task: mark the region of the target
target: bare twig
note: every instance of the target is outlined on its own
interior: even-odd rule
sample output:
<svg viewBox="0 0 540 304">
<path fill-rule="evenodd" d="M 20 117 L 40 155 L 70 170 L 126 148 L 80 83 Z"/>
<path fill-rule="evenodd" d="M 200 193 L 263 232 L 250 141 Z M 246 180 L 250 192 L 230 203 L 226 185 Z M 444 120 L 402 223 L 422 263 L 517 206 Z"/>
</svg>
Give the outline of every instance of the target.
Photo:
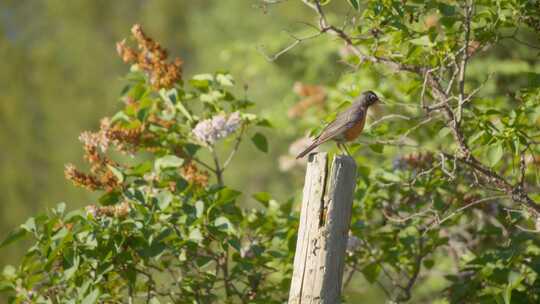
<svg viewBox="0 0 540 304">
<path fill-rule="evenodd" d="M 245 129 L 244 125 L 242 125 L 240 132 L 236 139 L 235 144 L 233 148 L 228 157 L 224 163 L 222 167 L 222 170 L 225 170 L 230 163 L 237 152 L 239 148 Z"/>
<path fill-rule="evenodd" d="M 225 289 L 225 293 L 228 300 L 231 297 L 232 293 L 232 289 L 230 280 L 229 276 L 228 263 L 228 250 L 225 250 L 225 252 L 220 258 L 218 263 L 221 268 L 221 270 L 223 274 L 223 280 Z"/>
<path fill-rule="evenodd" d="M 433 68 L 433 69 L 426 70 L 426 71 L 424 74 L 424 79 L 423 83 L 420 97 L 421 103 L 421 105 L 424 110 L 428 109 L 428 108 L 425 102 L 425 95 L 428 78 L 431 73 L 437 70 L 437 68 Z"/>
<path fill-rule="evenodd" d="M 459 81 L 458 79 L 459 87 L 459 96 L 458 109 L 456 117 L 456 123 L 459 125 L 462 119 L 463 107 L 465 96 L 465 81 L 466 69 L 469 57 L 469 47 L 471 27 L 471 21 L 473 5 L 467 0 L 464 9 L 465 17 L 464 24 L 465 28 L 464 47 L 464 51 L 460 62 L 459 71 Z"/>
<path fill-rule="evenodd" d="M 462 105 L 470 101 L 485 85 L 491 78 L 493 74 L 494 73 L 490 73 L 484 82 L 481 84 L 465 97 L 462 101 Z"/>
<path fill-rule="evenodd" d="M 402 288 L 403 290 L 403 294 L 396 297 L 395 301 L 399 303 L 400 302 L 405 302 L 409 300 L 412 296 L 412 288 L 417 280 L 422 267 L 422 259 L 428 254 L 424 250 L 424 239 L 422 236 L 418 238 L 418 252 L 416 257 L 412 275 L 409 279 L 406 286 Z"/>
<path fill-rule="evenodd" d="M 404 115 L 396 114 L 391 114 L 389 115 L 384 116 L 370 124 L 368 128 L 368 129 L 373 127 L 377 125 L 383 121 L 392 119 L 397 118 L 405 120 L 409 120 L 413 118 Z"/>
<path fill-rule="evenodd" d="M 520 161 L 519 165 L 520 169 L 520 173 L 519 180 L 517 186 L 518 187 L 522 189 L 526 188 L 525 187 L 526 170 L 527 166 L 526 165 L 526 157 L 527 149 L 528 151 L 530 145 L 527 145 L 520 154 Z"/>
<path fill-rule="evenodd" d="M 216 170 L 209 165 L 205 163 L 199 159 L 195 157 L 192 157 L 194 158 L 190 158 L 194 161 L 200 164 L 204 167 L 209 170 L 213 173 L 215 174 L 216 172 Z"/>
<path fill-rule="evenodd" d="M 445 156 L 443 153 L 439 153 L 439 154 L 441 158 L 441 170 L 450 177 L 451 180 L 455 179 L 455 175 L 454 175 L 456 167 L 455 162 L 455 157 L 454 160 L 454 167 L 452 171 L 453 172 L 451 172 L 446 169 L 446 164 L 445 166 L 446 160 Z"/>
<path fill-rule="evenodd" d="M 366 144 L 375 144 L 373 143 L 391 146 L 406 147 L 412 147 L 417 148 L 419 147 L 417 143 L 408 138 L 409 134 L 421 127 L 421 126 L 426 124 L 433 120 L 435 116 L 430 116 L 410 128 L 404 133 L 400 135 L 398 139 L 387 139 L 389 140 L 380 139 L 373 142 L 358 140 L 358 142 Z M 409 120 L 413 118 L 409 118 Z"/>
<path fill-rule="evenodd" d="M 222 186 L 224 185 L 223 176 L 223 170 L 220 163 L 218 156 L 214 148 L 213 147 L 209 147 L 210 150 L 214 161 L 215 169 L 214 173 L 215 173 L 217 180 L 219 185 Z"/>
<path fill-rule="evenodd" d="M 504 178 L 492 170 L 486 167 L 473 157 L 470 157 L 469 159 L 462 157 L 456 157 L 457 161 L 468 166 L 483 175 L 487 182 L 495 186 L 497 190 L 506 193 L 514 202 L 522 204 L 532 210 L 537 217 L 540 216 L 540 205 L 533 201 L 528 194 L 523 188 L 518 185 L 513 185 Z M 455 157 L 450 155 L 444 154 L 448 157 Z"/>
<path fill-rule="evenodd" d="M 525 228 L 521 226 L 516 224 L 515 227 L 522 231 L 532 233 L 540 233 L 540 231 L 538 230 Z"/>
<path fill-rule="evenodd" d="M 344 289 L 348 286 L 352 279 L 354 275 L 358 270 L 356 267 L 357 267 L 358 263 L 358 259 L 355 259 L 352 266 L 351 265 L 351 269 L 345 280 L 343 284 Z"/>
<path fill-rule="evenodd" d="M 517 38 L 518 33 L 520 29 L 519 25 L 510 36 L 501 36 L 500 39 L 510 39 L 515 41 L 516 42 L 531 48 L 535 49 L 540 50 L 540 46 L 534 45 L 526 41 Z"/>
<path fill-rule="evenodd" d="M 499 196 L 495 196 L 479 199 L 470 203 L 465 206 L 459 208 L 452 212 L 447 216 L 441 219 L 436 221 L 425 230 L 427 231 L 431 230 L 434 226 L 435 225 L 439 226 L 443 224 L 445 222 L 469 208 L 473 207 L 484 202 L 508 197 L 504 195 L 497 195 Z"/>
<path fill-rule="evenodd" d="M 308 40 L 316 38 L 322 35 L 320 32 L 315 34 L 304 37 L 297 37 L 291 33 L 287 31 L 285 31 L 288 35 L 294 39 L 294 42 L 289 45 L 276 53 L 275 54 L 270 56 L 264 52 L 263 48 L 265 47 L 262 45 L 257 47 L 258 50 L 266 59 L 267 60 L 271 62 L 277 60 L 279 57 L 292 49 L 302 42 Z"/>
<path fill-rule="evenodd" d="M 405 217 L 397 217 L 389 215 L 387 211 L 384 209 L 382 209 L 382 212 L 385 218 L 392 222 L 401 223 L 403 223 L 411 219 L 419 217 L 424 217 L 429 213 L 435 213 L 437 212 L 430 208 L 428 208 L 424 210 L 416 213 L 411 214 Z"/>
</svg>

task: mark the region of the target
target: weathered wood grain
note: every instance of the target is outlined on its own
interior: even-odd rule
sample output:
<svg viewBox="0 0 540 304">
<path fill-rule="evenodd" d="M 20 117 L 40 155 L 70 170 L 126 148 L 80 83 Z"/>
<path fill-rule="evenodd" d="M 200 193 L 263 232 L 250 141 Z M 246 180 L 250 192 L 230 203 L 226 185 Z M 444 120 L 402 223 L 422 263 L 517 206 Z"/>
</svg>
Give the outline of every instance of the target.
<svg viewBox="0 0 540 304">
<path fill-rule="evenodd" d="M 298 304 L 316 303 L 335 304 L 340 302 L 342 280 L 344 267 L 345 253 L 348 235 L 356 176 L 356 164 L 350 156 L 336 156 L 329 171 L 328 166 L 328 157 L 326 153 L 317 153 L 309 156 L 304 188 L 300 222 L 294 264 L 294 268 L 289 297 L 289 303 Z"/>
</svg>

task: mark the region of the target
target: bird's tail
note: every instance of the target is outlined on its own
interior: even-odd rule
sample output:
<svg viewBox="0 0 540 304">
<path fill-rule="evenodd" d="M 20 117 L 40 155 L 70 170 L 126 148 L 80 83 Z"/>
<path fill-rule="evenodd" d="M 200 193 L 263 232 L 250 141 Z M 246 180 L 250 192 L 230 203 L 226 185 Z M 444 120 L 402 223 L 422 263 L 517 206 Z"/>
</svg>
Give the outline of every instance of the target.
<svg viewBox="0 0 540 304">
<path fill-rule="evenodd" d="M 302 158 L 303 157 L 317 147 L 320 143 L 319 143 L 316 141 L 315 141 L 307 148 L 302 152 L 297 155 L 296 159 Z"/>
</svg>

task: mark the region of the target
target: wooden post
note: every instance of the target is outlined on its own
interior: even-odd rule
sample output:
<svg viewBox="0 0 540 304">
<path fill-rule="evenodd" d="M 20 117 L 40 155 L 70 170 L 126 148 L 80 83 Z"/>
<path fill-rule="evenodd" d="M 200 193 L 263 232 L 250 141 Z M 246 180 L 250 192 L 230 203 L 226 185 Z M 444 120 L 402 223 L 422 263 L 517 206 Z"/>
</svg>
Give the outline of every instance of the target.
<svg viewBox="0 0 540 304">
<path fill-rule="evenodd" d="M 298 304 L 316 303 L 333 304 L 340 303 L 342 280 L 344 268 L 345 254 L 350 223 L 353 197 L 356 181 L 356 165 L 352 157 L 340 155 L 334 158 L 329 174 L 327 153 L 317 153 L 309 156 L 304 188 L 299 227 L 294 263 L 294 268 L 289 297 L 289 303 Z"/>
</svg>

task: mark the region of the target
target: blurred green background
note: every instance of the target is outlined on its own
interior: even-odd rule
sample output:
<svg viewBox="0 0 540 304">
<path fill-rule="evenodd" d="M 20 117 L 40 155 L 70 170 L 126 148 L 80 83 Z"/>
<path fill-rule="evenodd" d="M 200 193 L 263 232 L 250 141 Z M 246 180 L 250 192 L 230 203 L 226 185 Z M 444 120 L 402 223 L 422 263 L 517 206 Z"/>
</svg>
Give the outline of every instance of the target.
<svg viewBox="0 0 540 304">
<path fill-rule="evenodd" d="M 0 239 L 27 218 L 63 201 L 72 209 L 92 203 L 93 199 L 87 191 L 73 187 L 63 176 L 64 163 L 82 164 L 82 148 L 77 138 L 82 131 L 98 128 L 100 117 L 111 115 L 119 105 L 122 77 L 128 69 L 116 54 L 115 43 L 128 36 L 133 23 L 141 23 L 146 32 L 164 45 L 172 56 L 180 56 L 185 62 L 186 76 L 217 70 L 228 70 L 235 76 L 239 87 L 247 86 L 247 94 L 257 105 L 255 110 L 268 117 L 279 127 L 266 131 L 270 144 L 270 154 L 256 153 L 248 140 L 226 176 L 230 183 L 248 193 L 267 191 L 281 199 L 288 199 L 301 189 L 302 170 L 285 174 L 279 171 L 278 159 L 299 133 L 287 117 L 287 109 L 299 99 L 292 91 L 294 82 L 321 83 L 336 82 L 344 66 L 337 64 L 336 43 L 315 43 L 307 41 L 272 62 L 268 61 L 262 53 L 273 54 L 293 41 L 286 31 L 307 27 L 300 22 L 314 17 L 299 1 L 288 1 L 279 5 L 267 5 L 257 0 L 223 1 L 198 0 L 118 1 L 69 1 L 59 0 L 37 1 L 3 0 L 0 4 L 0 144 L 0 185 L 2 192 L 0 207 Z M 20 245 L 1 249 L 0 266 L 15 262 L 22 249 Z"/>
</svg>

